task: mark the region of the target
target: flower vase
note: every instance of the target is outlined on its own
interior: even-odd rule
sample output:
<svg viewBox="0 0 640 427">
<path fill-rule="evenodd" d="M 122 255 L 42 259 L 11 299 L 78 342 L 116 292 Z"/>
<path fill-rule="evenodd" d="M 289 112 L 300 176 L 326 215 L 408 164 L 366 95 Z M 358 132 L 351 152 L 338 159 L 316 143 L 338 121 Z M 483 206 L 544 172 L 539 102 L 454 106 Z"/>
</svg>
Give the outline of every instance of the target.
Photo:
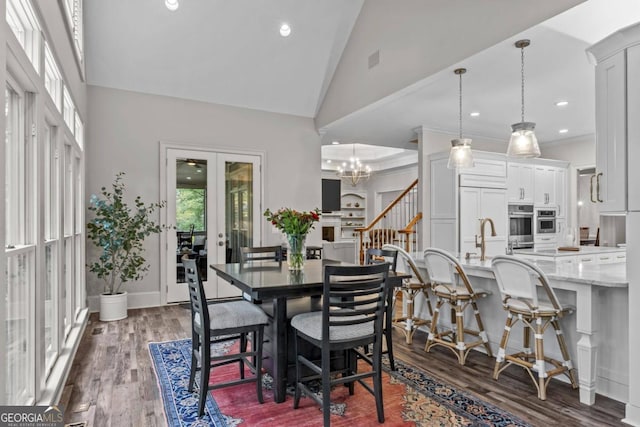
<svg viewBox="0 0 640 427">
<path fill-rule="evenodd" d="M 288 247 L 287 256 L 288 269 L 295 271 L 302 270 L 304 267 L 304 262 L 306 258 L 306 250 L 305 243 L 306 235 L 296 234 L 287 234 Z"/>
</svg>

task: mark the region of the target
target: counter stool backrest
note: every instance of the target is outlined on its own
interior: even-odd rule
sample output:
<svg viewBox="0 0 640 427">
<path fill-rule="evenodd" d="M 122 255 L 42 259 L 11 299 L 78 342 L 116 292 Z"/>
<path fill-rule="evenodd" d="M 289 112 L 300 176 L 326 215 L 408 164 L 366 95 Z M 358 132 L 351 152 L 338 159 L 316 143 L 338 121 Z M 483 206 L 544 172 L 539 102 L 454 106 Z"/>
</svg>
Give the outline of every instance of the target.
<svg viewBox="0 0 640 427">
<path fill-rule="evenodd" d="M 457 286 L 461 281 L 471 295 L 474 293 L 473 289 L 459 262 L 448 252 L 441 249 L 433 248 L 429 248 L 424 251 L 424 260 L 432 286 L 439 284 Z"/>
<path fill-rule="evenodd" d="M 398 256 L 397 265 L 395 271 L 412 274 L 415 280 L 421 283 L 429 283 L 424 281 L 422 276 L 412 256 L 402 248 L 396 245 L 387 244 L 382 247 L 383 250 L 393 250 L 397 252 L 397 258 Z"/>
<path fill-rule="evenodd" d="M 500 255 L 493 258 L 492 263 L 492 268 L 503 299 L 512 298 L 529 300 L 535 308 L 540 306 L 537 289 L 538 285 L 541 285 L 547 295 L 548 301 L 558 312 L 562 311 L 562 307 L 549 283 L 545 274 L 535 265 L 523 259 L 512 256 L 504 256 Z"/>
</svg>

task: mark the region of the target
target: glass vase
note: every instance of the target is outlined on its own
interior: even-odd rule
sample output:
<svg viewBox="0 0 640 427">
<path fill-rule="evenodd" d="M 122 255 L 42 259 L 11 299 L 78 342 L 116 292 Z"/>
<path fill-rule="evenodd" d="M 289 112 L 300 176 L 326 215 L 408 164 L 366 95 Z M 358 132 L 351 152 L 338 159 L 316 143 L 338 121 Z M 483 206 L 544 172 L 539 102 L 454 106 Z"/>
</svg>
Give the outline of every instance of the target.
<svg viewBox="0 0 640 427">
<path fill-rule="evenodd" d="M 302 270 L 304 267 L 304 262 L 306 258 L 306 247 L 305 243 L 306 235 L 294 234 L 287 234 L 288 248 L 287 253 L 287 257 L 288 269 L 295 271 Z"/>
</svg>

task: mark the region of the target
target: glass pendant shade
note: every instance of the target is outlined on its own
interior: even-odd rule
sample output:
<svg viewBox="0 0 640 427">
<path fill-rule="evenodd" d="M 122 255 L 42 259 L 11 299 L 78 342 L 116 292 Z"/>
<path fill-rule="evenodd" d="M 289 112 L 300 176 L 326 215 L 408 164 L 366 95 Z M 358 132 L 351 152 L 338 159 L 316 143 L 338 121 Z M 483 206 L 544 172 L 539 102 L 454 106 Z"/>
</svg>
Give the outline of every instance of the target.
<svg viewBox="0 0 640 427">
<path fill-rule="evenodd" d="M 461 138 L 451 140 L 452 145 L 447 166 L 449 169 L 464 168 L 472 168 L 474 165 L 471 147 L 471 139 L 467 138 Z"/>
<path fill-rule="evenodd" d="M 512 125 L 512 132 L 507 151 L 507 156 L 522 158 L 528 158 L 539 157 L 541 154 L 537 139 L 534 132 L 535 123 L 529 122 L 520 122 Z"/>
</svg>

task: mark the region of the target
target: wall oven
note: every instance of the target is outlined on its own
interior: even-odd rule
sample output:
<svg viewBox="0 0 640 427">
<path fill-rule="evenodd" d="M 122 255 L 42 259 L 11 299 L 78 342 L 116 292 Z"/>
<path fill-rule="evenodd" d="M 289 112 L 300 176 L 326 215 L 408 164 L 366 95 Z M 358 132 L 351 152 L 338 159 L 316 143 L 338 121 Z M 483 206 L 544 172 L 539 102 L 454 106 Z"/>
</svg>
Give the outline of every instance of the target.
<svg viewBox="0 0 640 427">
<path fill-rule="evenodd" d="M 553 209 L 539 209 L 536 213 L 536 224 L 537 222 L 536 231 L 539 234 L 556 234 L 556 211 Z"/>
<path fill-rule="evenodd" d="M 533 248 L 534 244 L 533 232 L 534 216 L 533 205 L 527 205 L 516 204 L 508 206 L 509 230 L 509 242 L 512 248 Z"/>
</svg>

